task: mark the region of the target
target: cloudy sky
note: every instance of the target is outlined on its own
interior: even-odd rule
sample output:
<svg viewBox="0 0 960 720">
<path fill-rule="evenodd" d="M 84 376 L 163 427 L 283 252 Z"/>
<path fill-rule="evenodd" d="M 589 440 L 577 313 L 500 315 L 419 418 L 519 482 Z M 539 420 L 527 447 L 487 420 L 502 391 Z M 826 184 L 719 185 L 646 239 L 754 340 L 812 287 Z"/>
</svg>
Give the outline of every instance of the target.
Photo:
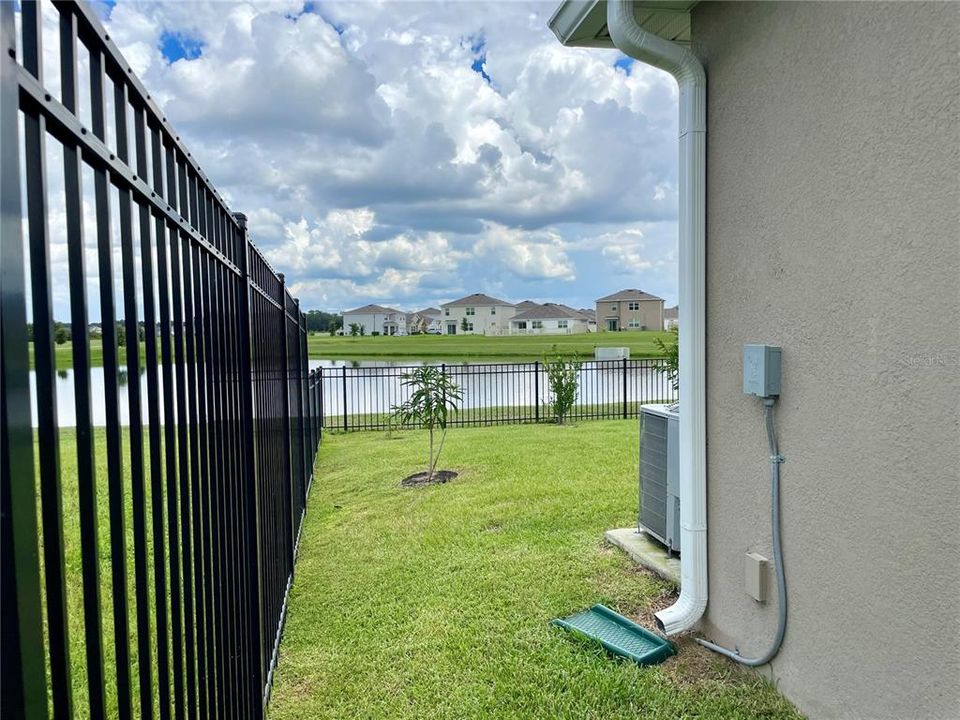
<svg viewBox="0 0 960 720">
<path fill-rule="evenodd" d="M 637 287 L 676 302 L 676 89 L 670 77 L 611 51 L 562 48 L 545 26 L 556 3 L 519 3 L 122 2 L 97 5 L 110 33 L 233 210 L 247 213 L 254 241 L 286 276 L 306 308 L 337 310 L 372 302 L 412 309 L 478 291 L 516 301 L 529 298 L 589 307 L 595 298 L 625 287 Z"/>
</svg>

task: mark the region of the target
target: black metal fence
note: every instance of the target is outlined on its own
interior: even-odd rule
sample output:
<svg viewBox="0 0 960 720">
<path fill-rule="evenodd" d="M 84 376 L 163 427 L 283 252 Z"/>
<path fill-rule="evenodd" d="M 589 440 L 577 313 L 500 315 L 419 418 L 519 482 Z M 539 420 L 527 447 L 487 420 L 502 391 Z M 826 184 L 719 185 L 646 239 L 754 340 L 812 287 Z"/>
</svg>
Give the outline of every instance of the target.
<svg viewBox="0 0 960 720">
<path fill-rule="evenodd" d="M 3 719 L 25 717 L 260 718 L 265 711 L 320 431 L 320 376 L 307 371 L 305 319 L 283 283 L 249 241 L 244 217 L 229 209 L 86 5 L 54 2 L 60 18 L 52 37 L 59 55 L 56 86 L 45 83 L 43 37 L 51 41 L 36 2 L 20 2 L 21 38 L 17 37 L 14 2 L 0 2 L 2 93 L 0 100 L 0 181 L 2 185 L 2 242 L 0 512 Z M 77 427 L 62 428 L 57 417 L 54 317 L 61 288 L 67 288 Z M 103 397 L 90 392 L 95 345 L 88 338 L 88 319 L 99 313 L 104 384 Z M 129 426 L 121 426 L 118 375 L 126 371 Z M 37 427 L 31 427 L 30 361 L 35 369 Z M 93 427 L 91 406 L 105 404 L 105 428 Z M 60 250 L 65 252 L 65 277 L 54 277 Z M 141 368 L 145 368 L 146 402 L 141 401 Z M 63 207 L 51 208 L 52 186 Z M 62 161 L 47 162 L 53 150 Z"/>
<path fill-rule="evenodd" d="M 444 364 L 440 368 L 463 390 L 463 400 L 448 422 L 451 426 L 474 426 L 517 423 L 550 422 L 555 420 L 548 378 L 541 362 L 528 363 Z M 354 367 L 345 365 L 338 368 L 318 368 L 322 410 L 321 425 L 330 431 L 377 430 L 392 427 L 391 410 L 409 397 L 411 391 L 402 384 L 403 376 L 415 368 L 398 366 Z M 674 402 L 678 398 L 661 359 L 624 359 L 618 360 L 585 362 L 579 371 L 577 401 L 568 416 L 570 420 L 605 419 L 638 417 L 641 403 Z"/>
</svg>

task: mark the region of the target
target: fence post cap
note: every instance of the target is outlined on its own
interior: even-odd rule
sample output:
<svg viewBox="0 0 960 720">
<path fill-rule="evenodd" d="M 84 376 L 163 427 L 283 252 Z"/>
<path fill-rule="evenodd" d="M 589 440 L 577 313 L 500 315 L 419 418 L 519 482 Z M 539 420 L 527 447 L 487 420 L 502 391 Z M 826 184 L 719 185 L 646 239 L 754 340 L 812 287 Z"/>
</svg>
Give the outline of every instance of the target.
<svg viewBox="0 0 960 720">
<path fill-rule="evenodd" d="M 285 284 L 285 274 L 283 273 L 278 273 L 277 275 L 281 284 Z"/>
<path fill-rule="evenodd" d="M 235 219 L 245 230 L 247 226 L 247 217 L 244 213 L 240 212 L 231 213 Z"/>
</svg>

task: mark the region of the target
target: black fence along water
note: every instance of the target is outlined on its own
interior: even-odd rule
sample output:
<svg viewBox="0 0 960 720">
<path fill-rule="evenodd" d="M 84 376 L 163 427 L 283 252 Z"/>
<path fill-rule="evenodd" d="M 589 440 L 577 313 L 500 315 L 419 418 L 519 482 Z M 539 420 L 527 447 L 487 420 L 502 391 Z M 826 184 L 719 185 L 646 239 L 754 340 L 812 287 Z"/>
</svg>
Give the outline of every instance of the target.
<svg viewBox="0 0 960 720">
<path fill-rule="evenodd" d="M 321 428 L 322 388 L 320 373 L 307 371 L 305 318 L 283 282 L 249 240 L 244 216 L 231 212 L 89 9 L 75 2 L 56 2 L 59 94 L 44 83 L 43 22 L 37 2 L 22 1 L 18 39 L 14 3 L 0 2 L 2 93 L 0 105 L 0 178 L 2 182 L 2 350 L 0 521 L 3 717 L 262 718 L 265 713 Z M 61 428 L 57 416 L 50 192 L 52 184 L 63 188 L 66 247 L 76 428 Z M 92 392 L 88 326 L 93 302 L 99 310 L 104 370 L 103 395 Z M 66 530 L 79 522 L 79 570 L 68 561 Z M 36 429 L 31 428 L 30 349 L 35 367 Z M 92 221 L 84 216 L 84 185 L 92 178 Z M 93 427 L 91 408 L 102 403 L 105 427 Z M 48 143 L 59 148 L 63 163 L 48 163 Z M 123 368 L 118 360 L 122 333 L 130 339 Z M 124 398 L 117 389 L 121 369 L 130 385 Z"/>
<path fill-rule="evenodd" d="M 548 377 L 542 362 L 525 363 L 444 364 L 440 367 L 463 391 L 463 400 L 448 422 L 452 426 L 470 426 L 555 421 Z M 337 368 L 319 368 L 321 426 L 333 431 L 384 430 L 393 426 L 392 409 L 405 401 L 410 395 L 410 389 L 402 384 L 403 378 L 414 367 L 396 366 L 350 367 L 345 365 Z M 609 419 L 638 417 L 642 403 L 674 402 L 678 398 L 661 359 L 620 360 L 583 362 L 578 375 L 578 396 L 573 408 L 567 416 L 568 420 Z"/>
</svg>

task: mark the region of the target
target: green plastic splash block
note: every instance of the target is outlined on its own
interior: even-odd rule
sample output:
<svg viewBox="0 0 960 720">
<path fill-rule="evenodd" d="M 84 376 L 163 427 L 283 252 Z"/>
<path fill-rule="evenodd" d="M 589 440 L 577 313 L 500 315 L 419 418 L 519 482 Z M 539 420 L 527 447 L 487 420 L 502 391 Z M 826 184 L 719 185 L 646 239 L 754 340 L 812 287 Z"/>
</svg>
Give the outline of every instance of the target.
<svg viewBox="0 0 960 720">
<path fill-rule="evenodd" d="M 551 624 L 585 636 L 598 642 L 609 652 L 629 659 L 641 665 L 650 665 L 662 662 L 677 651 L 671 643 L 601 604 L 597 604 L 589 609 L 568 617 L 553 619 Z"/>
</svg>

